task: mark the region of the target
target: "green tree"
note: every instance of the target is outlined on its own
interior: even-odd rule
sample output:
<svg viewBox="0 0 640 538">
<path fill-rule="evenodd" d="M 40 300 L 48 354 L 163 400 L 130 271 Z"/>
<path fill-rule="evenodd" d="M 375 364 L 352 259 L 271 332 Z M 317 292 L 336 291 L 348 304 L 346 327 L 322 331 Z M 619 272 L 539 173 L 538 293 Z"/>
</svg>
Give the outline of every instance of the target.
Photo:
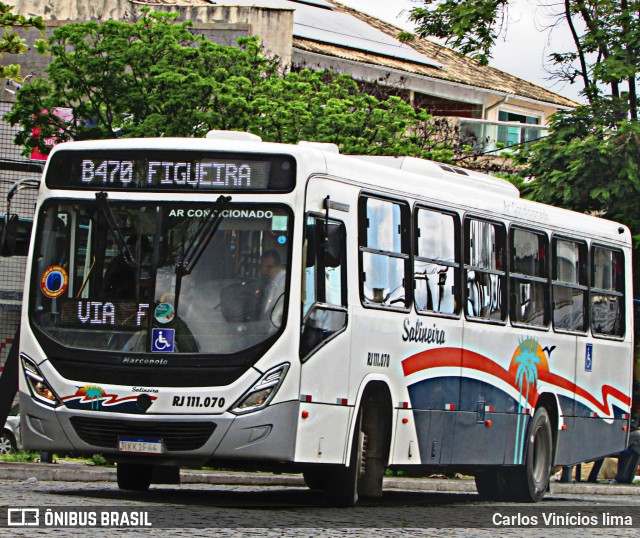
<svg viewBox="0 0 640 538">
<path fill-rule="evenodd" d="M 640 0 L 564 0 L 551 4 L 545 0 L 538 0 L 538 4 L 554 11 L 549 14 L 555 18 L 551 26 L 566 25 L 573 39 L 573 50 L 553 52 L 548 59 L 554 67 L 554 77 L 572 83 L 581 81 L 584 94 L 590 105 L 602 107 L 605 102 L 619 121 L 627 117 L 633 120 L 637 119 L 637 80 L 640 67 Z M 491 56 L 491 50 L 496 40 L 507 27 L 509 0 L 422 0 L 423 6 L 412 9 L 411 18 L 417 25 L 416 32 L 421 37 L 433 36 L 442 39 L 453 48 L 462 54 L 476 58 L 482 64 L 487 64 Z"/>
<path fill-rule="evenodd" d="M 22 30 L 30 28 L 35 28 L 44 34 L 44 24 L 41 17 L 33 17 L 29 18 L 12 13 L 14 7 L 0 2 L 0 27 L 4 28 L 4 32 L 0 39 L 0 57 L 4 54 L 19 54 L 26 51 L 28 47 L 26 43 L 14 29 L 16 27 Z M 0 78 L 18 81 L 22 81 L 20 74 L 20 66 L 16 64 L 4 65 L 0 67 Z"/>
<path fill-rule="evenodd" d="M 516 156 L 522 167 L 520 175 L 513 179 L 526 197 L 578 211 L 595 214 L 624 223 L 631 229 L 635 239 L 634 266 L 640 265 L 640 218 L 637 207 L 640 191 L 640 127 L 636 89 L 640 67 L 640 0 L 565 0 L 551 4 L 543 0 L 537 0 L 540 5 L 555 8 L 556 24 L 566 24 L 573 38 L 574 50 L 553 53 L 549 56 L 557 78 L 571 82 L 582 82 L 586 104 L 573 110 L 559 112 L 552 117 L 549 135 L 521 150 Z M 422 0 L 423 6 L 413 10 L 411 17 L 417 24 L 417 35 L 442 38 L 460 53 L 476 57 L 480 63 L 487 63 L 496 39 L 506 27 L 509 0 Z M 640 289 L 640 272 L 636 271 L 636 290 Z"/>
<path fill-rule="evenodd" d="M 568 52 L 554 52 L 549 58 L 557 67 L 556 76 L 571 81 L 582 80 L 587 104 L 570 111 L 562 111 L 552 117 L 550 135 L 520 151 L 518 158 L 524 166 L 518 184 L 526 195 L 537 200 L 584 212 L 596 213 L 628 224 L 636 234 L 640 234 L 640 220 L 636 215 L 630 196 L 638 193 L 637 150 L 633 145 L 638 139 L 636 84 L 640 67 L 640 0 L 564 0 L 555 4 L 557 23 L 567 24 L 574 38 L 575 50 Z M 496 38 L 504 29 L 510 0 L 423 0 L 424 6 L 413 10 L 411 17 L 417 24 L 417 34 L 443 38 L 460 53 L 475 56 L 482 63 L 487 63 Z M 535 178 L 528 183 L 521 178 Z M 541 5 L 549 5 L 543 0 L 538 0 Z"/>
<path fill-rule="evenodd" d="M 466 56 L 470 56 L 478 60 L 480 64 L 487 65 L 491 55 L 491 50 L 502 30 L 505 14 L 505 10 L 509 0 L 422 0 L 423 7 L 415 7 L 410 14 L 410 19 L 417 24 L 415 32 L 419 37 L 434 37 L 445 40 L 446 44 Z M 410 38 L 412 34 L 402 34 L 406 39 Z"/>
<path fill-rule="evenodd" d="M 322 71 L 303 70 L 297 73 L 289 73 L 282 77 L 274 77 L 265 83 L 262 94 L 254 101 L 255 113 L 250 116 L 249 130 L 260 134 L 266 139 L 284 142 L 296 142 L 300 140 L 314 140 L 338 144 L 347 153 L 386 155 L 414 154 L 421 153 L 420 149 L 407 134 L 408 128 L 426 119 L 426 115 L 416 111 L 408 104 L 396 96 L 381 100 L 360 90 L 356 82 L 348 75 L 339 75 Z"/>
<path fill-rule="evenodd" d="M 543 202 L 587 213 L 595 214 L 626 224 L 634 235 L 636 250 L 640 253 L 640 217 L 637 206 L 640 195 L 640 122 L 624 120 L 613 129 L 600 117 L 594 116 L 591 107 L 583 106 L 571 111 L 560 112 L 553 118 L 551 134 L 532 145 L 520 155 L 526 165 L 522 173 L 536 180 L 520 184 L 524 196 Z"/>
<path fill-rule="evenodd" d="M 6 120 L 20 128 L 14 140 L 28 152 L 36 146 L 43 153 L 49 152 L 44 140 L 60 141 L 133 136 L 202 136 L 210 129 L 244 130 L 257 134 L 267 141 L 295 143 L 302 139 L 336 143 L 344 153 L 419 155 L 451 161 L 451 141 L 428 145 L 417 133 L 430 117 L 397 97 L 379 98 L 362 90 L 350 76 L 321 71 L 281 72 L 277 62 L 264 56 L 255 38 L 240 39 L 238 48 L 218 45 L 192 32 L 189 23 L 176 21 L 176 14 L 143 10 L 141 18 L 133 23 L 115 21 L 72 23 L 58 27 L 41 49 L 52 57 L 45 79 L 36 79 L 23 86 Z M 68 108 L 71 117 L 60 118 L 57 112 Z"/>
</svg>

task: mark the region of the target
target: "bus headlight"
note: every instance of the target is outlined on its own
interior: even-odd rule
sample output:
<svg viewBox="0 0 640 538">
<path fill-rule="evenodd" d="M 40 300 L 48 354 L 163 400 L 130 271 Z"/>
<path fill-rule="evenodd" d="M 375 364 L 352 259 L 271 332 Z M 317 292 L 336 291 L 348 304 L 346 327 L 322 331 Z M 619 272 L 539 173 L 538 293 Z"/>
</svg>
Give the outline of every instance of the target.
<svg viewBox="0 0 640 538">
<path fill-rule="evenodd" d="M 253 412 L 266 407 L 273 398 L 281 385 L 290 366 L 290 363 L 284 363 L 271 369 L 262 375 L 254 384 L 231 408 L 231 412 L 237 414 L 243 414 Z"/>
<path fill-rule="evenodd" d="M 61 404 L 59 399 L 53 390 L 49 385 L 35 363 L 24 355 L 21 355 L 23 369 L 31 395 L 37 400 L 49 406 L 56 407 Z"/>
</svg>

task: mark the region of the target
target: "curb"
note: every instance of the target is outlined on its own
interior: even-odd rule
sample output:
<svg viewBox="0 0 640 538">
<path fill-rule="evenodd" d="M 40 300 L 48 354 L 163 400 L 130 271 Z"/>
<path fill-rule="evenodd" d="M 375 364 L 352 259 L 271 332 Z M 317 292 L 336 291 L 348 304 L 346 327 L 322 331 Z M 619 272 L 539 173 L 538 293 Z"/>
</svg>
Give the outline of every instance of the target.
<svg viewBox="0 0 640 538">
<path fill-rule="evenodd" d="M 56 463 L 58 464 L 0 462 L 0 480 L 43 481 L 116 482 L 116 468 L 94 466 L 78 463 Z M 297 474 L 278 474 L 251 472 L 219 471 L 206 471 L 181 469 L 181 484 L 203 484 L 306 487 L 302 476 Z M 476 493 L 474 479 L 458 478 L 449 479 L 433 478 L 411 478 L 385 477 L 384 482 L 385 488 L 389 489 L 410 491 Z M 640 495 L 640 482 L 631 485 L 619 484 L 598 484 L 585 482 L 563 483 L 551 481 L 551 493 L 587 495 L 591 494 L 604 495 Z"/>
</svg>

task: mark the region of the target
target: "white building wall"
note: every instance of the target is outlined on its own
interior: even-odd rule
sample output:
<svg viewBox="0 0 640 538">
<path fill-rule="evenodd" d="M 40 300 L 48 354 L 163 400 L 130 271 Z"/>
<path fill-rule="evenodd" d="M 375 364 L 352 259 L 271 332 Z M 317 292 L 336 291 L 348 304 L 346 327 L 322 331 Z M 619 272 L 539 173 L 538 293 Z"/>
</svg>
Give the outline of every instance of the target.
<svg viewBox="0 0 640 538">
<path fill-rule="evenodd" d="M 243 5 L 239 6 L 227 5 L 222 6 L 216 5 L 201 6 L 152 4 L 130 0 L 13 0 L 14 13 L 26 16 L 42 16 L 45 21 L 83 21 L 132 20 L 138 16 L 140 8 L 149 7 L 153 11 L 179 12 L 179 20 L 189 20 L 193 22 L 196 29 L 214 30 L 218 25 L 226 26 L 233 25 L 244 27 L 249 35 L 259 36 L 268 56 L 279 57 L 285 66 L 291 62 L 291 53 L 293 26 L 293 10 L 285 8 L 271 7 L 262 7 L 258 1 L 253 5 Z"/>
</svg>

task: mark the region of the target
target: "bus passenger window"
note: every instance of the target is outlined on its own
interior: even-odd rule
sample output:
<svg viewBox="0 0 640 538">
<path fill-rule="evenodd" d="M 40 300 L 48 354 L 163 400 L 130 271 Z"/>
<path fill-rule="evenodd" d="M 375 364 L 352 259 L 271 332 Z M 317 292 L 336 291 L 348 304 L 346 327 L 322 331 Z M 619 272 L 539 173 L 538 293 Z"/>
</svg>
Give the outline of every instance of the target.
<svg viewBox="0 0 640 538">
<path fill-rule="evenodd" d="M 458 279 L 459 272 L 458 247 L 459 229 L 457 216 L 420 208 L 416 214 L 416 244 L 414 262 L 414 280 L 415 284 L 414 301 L 416 308 L 419 312 L 429 312 L 445 314 L 455 314 L 458 310 Z"/>
<path fill-rule="evenodd" d="M 592 247 L 591 316 L 591 325 L 593 333 L 605 336 L 623 336 L 625 331 L 624 318 L 624 257 L 621 251 L 600 247 Z"/>
<path fill-rule="evenodd" d="M 553 245 L 552 277 L 553 281 L 552 293 L 553 303 L 553 321 L 554 329 L 561 331 L 583 332 L 587 330 L 587 300 L 588 295 L 586 263 L 587 257 L 587 245 L 583 242 L 572 241 L 567 239 L 554 238 Z"/>
<path fill-rule="evenodd" d="M 505 271 L 504 273 L 505 228 L 501 225 L 475 219 L 467 219 L 465 223 L 465 273 L 466 295 L 466 313 L 468 317 L 496 321 L 504 321 L 506 317 L 504 294 L 506 290 Z"/>
<path fill-rule="evenodd" d="M 362 196 L 359 209 L 360 227 L 360 254 L 361 296 L 363 304 L 370 306 L 407 308 L 409 301 L 406 284 L 410 278 L 408 227 L 409 215 L 408 205 Z"/>
<path fill-rule="evenodd" d="M 541 327 L 547 327 L 549 315 L 548 308 L 548 291 L 549 287 L 548 274 L 548 259 L 547 254 L 548 240 L 546 234 L 516 228 L 512 228 L 510 241 L 511 253 L 511 317 L 513 323 L 519 323 Z"/>
</svg>

